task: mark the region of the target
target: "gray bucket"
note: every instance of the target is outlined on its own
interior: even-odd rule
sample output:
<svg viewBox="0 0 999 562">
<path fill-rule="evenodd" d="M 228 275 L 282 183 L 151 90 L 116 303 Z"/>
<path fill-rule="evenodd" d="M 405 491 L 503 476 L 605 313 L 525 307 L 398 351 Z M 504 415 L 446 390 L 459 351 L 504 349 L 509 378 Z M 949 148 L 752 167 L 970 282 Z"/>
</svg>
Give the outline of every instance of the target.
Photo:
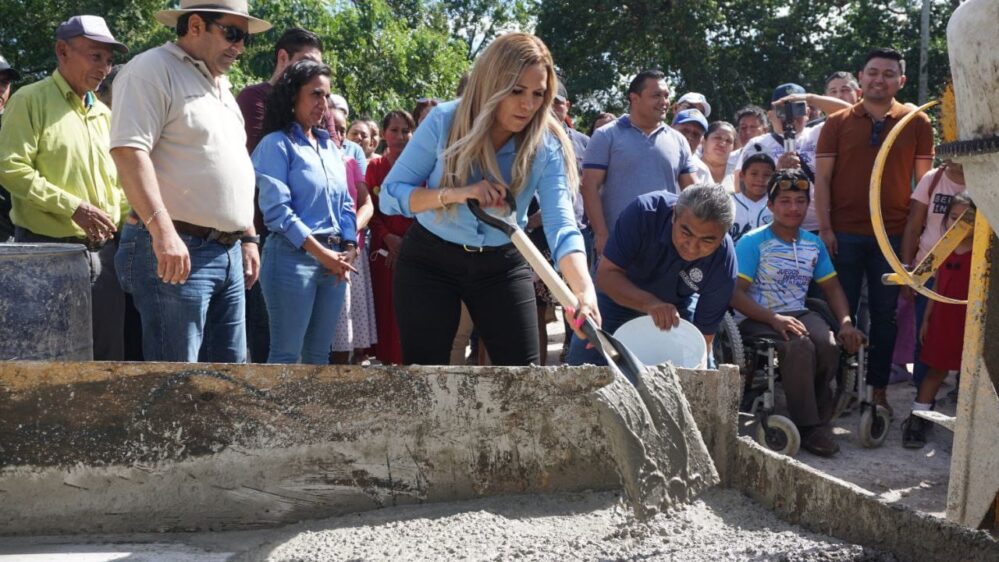
<svg viewBox="0 0 999 562">
<path fill-rule="evenodd" d="M 93 360 L 92 341 L 90 267 L 85 248 L 81 245 L 69 244 L 0 244 L 0 360 Z"/>
</svg>

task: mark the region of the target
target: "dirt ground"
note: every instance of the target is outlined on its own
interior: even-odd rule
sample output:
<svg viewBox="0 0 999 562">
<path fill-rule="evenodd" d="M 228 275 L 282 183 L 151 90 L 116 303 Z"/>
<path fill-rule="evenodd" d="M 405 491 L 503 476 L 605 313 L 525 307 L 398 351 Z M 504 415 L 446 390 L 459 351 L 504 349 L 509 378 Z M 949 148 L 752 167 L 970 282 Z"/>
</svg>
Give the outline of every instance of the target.
<svg viewBox="0 0 999 562">
<path fill-rule="evenodd" d="M 910 411 L 917 389 L 907 381 L 888 386 L 888 395 L 894 414 L 886 441 L 881 447 L 872 449 L 862 448 L 856 435 L 860 416 L 855 412 L 836 420 L 834 431 L 841 449 L 836 456 L 829 458 L 820 457 L 803 450 L 797 455 L 797 459 L 817 469 L 873 492 L 886 501 L 899 504 L 940 517 L 945 515 L 953 436 L 951 431 L 936 425 L 928 432 L 926 447 L 916 450 L 902 448 L 901 423 Z M 957 408 L 955 398 L 946 395 L 955 388 L 956 382 L 952 374 L 938 393 L 937 411 L 953 417 Z"/>
</svg>

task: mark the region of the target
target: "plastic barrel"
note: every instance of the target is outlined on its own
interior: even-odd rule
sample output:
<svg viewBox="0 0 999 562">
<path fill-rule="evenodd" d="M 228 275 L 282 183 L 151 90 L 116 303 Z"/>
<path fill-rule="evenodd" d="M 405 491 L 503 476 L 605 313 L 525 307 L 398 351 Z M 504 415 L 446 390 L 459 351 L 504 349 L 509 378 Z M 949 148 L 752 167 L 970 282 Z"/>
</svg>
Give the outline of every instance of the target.
<svg viewBox="0 0 999 562">
<path fill-rule="evenodd" d="M 0 244 L 0 360 L 55 360 L 76 361 L 93 359 L 92 341 L 90 267 L 86 250 L 82 245 L 66 244 Z"/>
</svg>

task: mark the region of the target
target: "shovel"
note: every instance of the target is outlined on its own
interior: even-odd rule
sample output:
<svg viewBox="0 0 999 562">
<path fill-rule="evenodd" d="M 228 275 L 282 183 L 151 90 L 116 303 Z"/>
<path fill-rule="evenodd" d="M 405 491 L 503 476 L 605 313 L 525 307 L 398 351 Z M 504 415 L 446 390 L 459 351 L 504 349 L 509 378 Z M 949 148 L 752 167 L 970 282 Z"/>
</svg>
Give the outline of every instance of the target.
<svg viewBox="0 0 999 562">
<path fill-rule="evenodd" d="M 631 384 L 624 384 L 619 377 L 596 393 L 596 402 L 625 491 L 636 514 L 643 519 L 679 503 L 688 502 L 701 491 L 719 482 L 719 476 L 684 396 L 675 369 L 648 369 L 619 341 L 586 317 L 581 327 L 589 342 L 606 358 L 608 365 Z M 578 299 L 517 224 L 486 212 L 478 200 L 468 199 L 467 205 L 474 216 L 484 223 L 505 233 L 563 307 L 579 308 Z M 512 215 L 516 213 L 516 202 L 511 192 L 507 189 L 505 199 Z"/>
<path fill-rule="evenodd" d="M 478 200 L 470 199 L 467 204 L 472 214 L 484 223 L 501 231 L 509 236 L 514 245 L 564 308 L 578 309 L 578 299 L 527 235 L 518 225 L 491 214 L 482 209 Z M 605 357 L 607 364 L 637 387 L 644 366 L 622 343 L 595 324 L 591 318 L 586 317 L 580 328 L 590 343 Z M 516 203 L 511 192 L 506 190 L 506 201 L 512 213 L 516 213 Z"/>
</svg>

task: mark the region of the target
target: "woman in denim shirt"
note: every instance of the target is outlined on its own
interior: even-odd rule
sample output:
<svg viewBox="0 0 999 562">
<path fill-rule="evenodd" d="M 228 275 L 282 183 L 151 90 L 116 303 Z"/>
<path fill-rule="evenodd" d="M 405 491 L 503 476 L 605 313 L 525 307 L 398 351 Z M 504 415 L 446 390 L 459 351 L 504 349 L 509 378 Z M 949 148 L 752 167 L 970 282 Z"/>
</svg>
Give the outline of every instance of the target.
<svg viewBox="0 0 999 562">
<path fill-rule="evenodd" d="M 473 198 L 497 214 L 508 213 L 503 195 L 510 190 L 518 202 L 515 219 L 523 228 L 530 199 L 538 193 L 544 229 L 555 261 L 581 304 L 580 312 L 599 320 L 593 283 L 588 275 L 583 240 L 575 221 L 571 194 L 579 182 L 572 144 L 551 111 L 557 84 L 551 54 L 539 38 L 523 33 L 511 33 L 497 38 L 476 61 L 461 99 L 436 106 L 418 128 L 381 187 L 379 206 L 385 214 L 415 217 L 396 258 L 393 288 L 404 364 L 448 364 L 463 301 L 495 365 L 539 364 L 541 354 L 531 269 L 505 234 L 479 222 L 465 204 Z"/>
<path fill-rule="evenodd" d="M 265 135 L 252 154 L 259 191 L 259 203 L 264 221 L 271 233 L 263 250 L 260 280 L 269 315 L 271 343 L 268 363 L 295 363 L 324 364 L 328 362 L 330 347 L 344 300 L 345 288 L 356 254 L 356 219 L 353 202 L 349 196 L 342 153 L 319 124 L 326 109 L 326 98 L 330 91 L 330 68 L 310 60 L 302 60 L 290 66 L 284 73 L 267 100 L 263 129 Z"/>
</svg>

